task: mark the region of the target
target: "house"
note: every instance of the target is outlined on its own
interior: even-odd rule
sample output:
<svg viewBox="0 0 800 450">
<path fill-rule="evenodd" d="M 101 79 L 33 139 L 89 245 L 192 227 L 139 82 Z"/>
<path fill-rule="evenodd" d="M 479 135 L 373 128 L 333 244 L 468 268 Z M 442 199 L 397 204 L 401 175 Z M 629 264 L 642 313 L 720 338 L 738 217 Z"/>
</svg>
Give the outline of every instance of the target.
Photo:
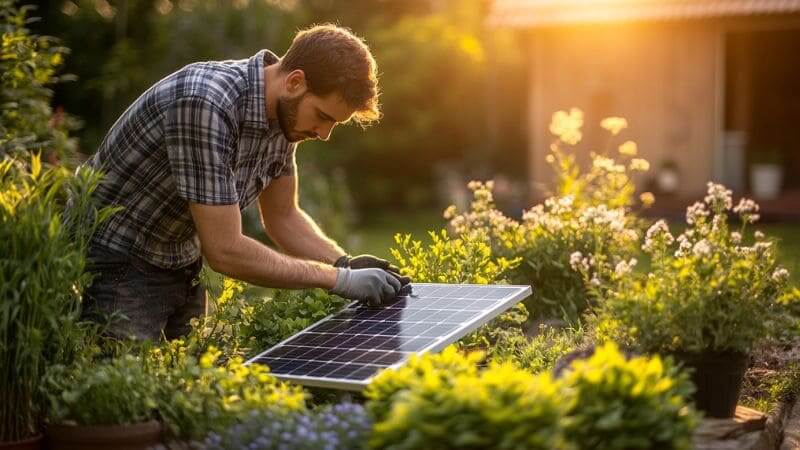
<svg viewBox="0 0 800 450">
<path fill-rule="evenodd" d="M 609 135 L 597 125 L 606 116 L 625 116 L 630 124 L 623 137 L 637 141 L 641 154 L 651 162 L 651 177 L 671 166 L 676 167 L 679 180 L 676 195 L 686 198 L 703 194 L 708 179 L 726 183 L 738 194 L 752 192 L 755 183 L 750 171 L 760 162 L 778 161 L 783 173 L 782 196 L 800 197 L 800 0 L 494 0 L 488 20 L 490 26 L 517 30 L 522 36 L 528 61 L 527 108 L 529 131 L 529 177 L 535 183 L 546 182 L 551 175 L 544 159 L 552 139 L 548 129 L 552 112 L 576 106 L 585 111 L 584 142 L 589 149 L 603 150 Z"/>
</svg>

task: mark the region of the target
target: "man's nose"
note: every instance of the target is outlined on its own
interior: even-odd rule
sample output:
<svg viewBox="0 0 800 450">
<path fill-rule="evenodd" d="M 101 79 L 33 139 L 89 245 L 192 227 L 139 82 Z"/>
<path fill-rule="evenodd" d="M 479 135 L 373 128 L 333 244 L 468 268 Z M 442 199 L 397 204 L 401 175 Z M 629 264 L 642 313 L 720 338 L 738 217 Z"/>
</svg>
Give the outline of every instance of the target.
<svg viewBox="0 0 800 450">
<path fill-rule="evenodd" d="M 317 135 L 318 139 L 322 140 L 323 141 L 328 141 L 332 133 L 333 127 L 334 129 L 335 124 L 333 124 L 329 126 L 321 126 L 316 128 L 315 131 Z"/>
</svg>

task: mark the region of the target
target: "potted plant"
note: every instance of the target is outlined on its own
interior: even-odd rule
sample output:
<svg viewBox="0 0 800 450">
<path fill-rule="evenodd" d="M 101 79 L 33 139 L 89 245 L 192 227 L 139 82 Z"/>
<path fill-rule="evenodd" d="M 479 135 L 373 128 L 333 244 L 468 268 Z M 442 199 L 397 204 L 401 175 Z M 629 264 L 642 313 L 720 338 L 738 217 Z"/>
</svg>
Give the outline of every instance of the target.
<svg viewBox="0 0 800 450">
<path fill-rule="evenodd" d="M 767 200 L 776 198 L 780 194 L 783 178 L 783 171 L 781 154 L 778 150 L 773 148 L 768 151 L 756 153 L 750 169 L 750 176 L 751 190 L 755 198 Z"/>
<path fill-rule="evenodd" d="M 785 328 L 781 321 L 788 319 L 784 306 L 798 298 L 798 291 L 787 289 L 788 272 L 777 264 L 775 242 L 768 240 L 758 231 L 753 238 L 746 236 L 747 227 L 758 219 L 758 204 L 743 198 L 736 207 L 732 206 L 731 191 L 710 182 L 706 199 L 689 207 L 686 215 L 687 229 L 675 239 L 664 221 L 657 221 L 648 231 L 642 248 L 651 260 L 647 273 L 631 271 L 635 261 L 618 264 L 608 286 L 597 288 L 601 297 L 593 325 L 599 340 L 614 340 L 642 352 L 670 354 L 694 370 L 692 377 L 697 389 L 695 396 L 698 408 L 713 417 L 731 417 L 735 411 L 750 349 L 774 330 Z M 742 223 L 734 231 L 728 222 L 729 210 L 738 215 Z M 575 257 L 576 267 L 586 276 L 591 276 L 592 266 L 584 265 Z"/>
<path fill-rule="evenodd" d="M 131 450 L 148 448 L 161 442 L 162 426 L 156 419 L 156 406 L 157 378 L 141 357 L 126 355 L 103 362 L 79 361 L 69 366 L 55 365 L 48 370 L 43 386 L 43 392 L 48 404 L 48 423 L 46 430 L 49 447 L 54 450 L 91 449 L 111 448 Z"/>
</svg>

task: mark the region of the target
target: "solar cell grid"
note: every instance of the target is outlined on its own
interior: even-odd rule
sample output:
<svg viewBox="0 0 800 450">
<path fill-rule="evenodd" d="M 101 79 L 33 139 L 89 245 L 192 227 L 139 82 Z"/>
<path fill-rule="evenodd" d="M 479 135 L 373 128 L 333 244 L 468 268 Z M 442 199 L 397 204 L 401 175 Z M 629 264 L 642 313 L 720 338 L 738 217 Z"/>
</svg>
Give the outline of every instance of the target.
<svg viewBox="0 0 800 450">
<path fill-rule="evenodd" d="M 400 365 L 413 353 L 440 350 L 496 316 L 530 294 L 530 286 L 504 286 L 429 284 L 414 283 L 412 296 L 401 297 L 381 308 L 370 308 L 354 304 L 338 313 L 324 319 L 248 361 L 268 365 L 276 377 L 309 385 L 359 390 L 366 386 L 371 378 L 383 369 Z"/>
</svg>

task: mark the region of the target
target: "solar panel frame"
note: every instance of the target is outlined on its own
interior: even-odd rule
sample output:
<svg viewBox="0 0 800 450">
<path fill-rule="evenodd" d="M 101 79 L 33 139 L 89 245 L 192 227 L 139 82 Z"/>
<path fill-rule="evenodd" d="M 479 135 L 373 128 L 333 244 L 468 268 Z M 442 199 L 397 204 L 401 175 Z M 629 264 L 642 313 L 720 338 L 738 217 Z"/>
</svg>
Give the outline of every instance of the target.
<svg viewBox="0 0 800 450">
<path fill-rule="evenodd" d="M 430 287 L 444 287 L 515 288 L 519 289 L 507 298 L 500 299 L 491 309 L 481 310 L 478 316 L 466 322 L 461 323 L 455 330 L 439 337 L 419 351 L 411 352 L 400 360 L 388 366 L 380 366 L 372 377 L 361 380 L 355 380 L 343 378 L 285 374 L 273 373 L 274 376 L 284 381 L 290 381 L 307 386 L 354 391 L 361 391 L 370 383 L 375 376 L 383 370 L 397 368 L 406 362 L 411 353 L 416 353 L 420 354 L 439 351 L 487 323 L 533 293 L 530 285 L 488 285 L 466 284 L 422 283 L 412 283 L 414 290 Z M 331 320 L 335 317 L 348 309 L 358 305 L 358 302 L 353 302 L 346 307 L 321 319 L 248 360 L 245 364 L 257 363 L 265 355 L 287 345 L 299 336 L 323 323 Z M 367 365 L 376 366 L 373 364 L 362 364 Z"/>
</svg>

